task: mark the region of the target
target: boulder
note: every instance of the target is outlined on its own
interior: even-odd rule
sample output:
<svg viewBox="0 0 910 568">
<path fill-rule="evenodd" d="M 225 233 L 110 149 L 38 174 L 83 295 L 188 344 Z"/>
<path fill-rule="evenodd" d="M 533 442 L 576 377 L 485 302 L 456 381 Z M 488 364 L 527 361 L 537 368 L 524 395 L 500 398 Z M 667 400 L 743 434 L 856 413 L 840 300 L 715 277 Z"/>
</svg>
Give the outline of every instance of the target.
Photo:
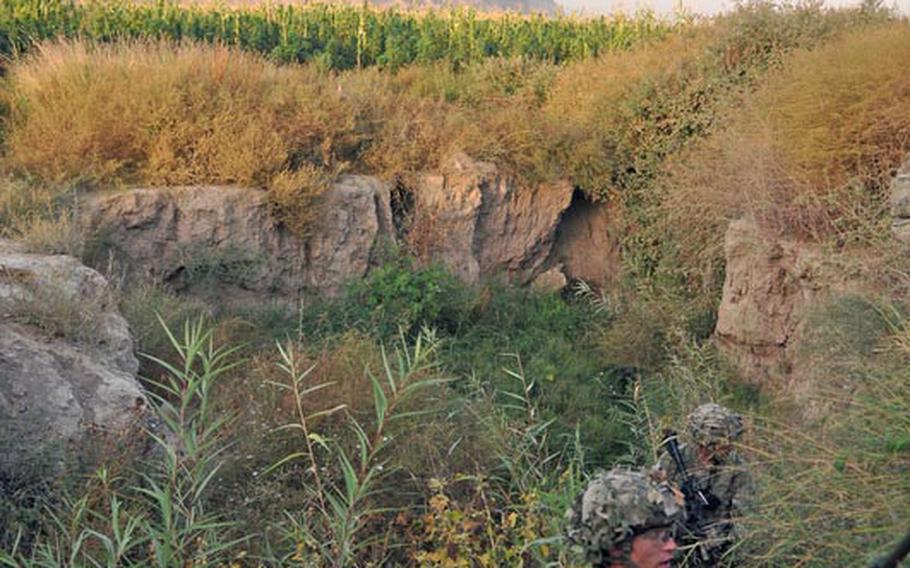
<svg viewBox="0 0 910 568">
<path fill-rule="evenodd" d="M 568 282 L 562 265 L 558 265 L 537 276 L 531 284 L 533 289 L 543 292 L 560 292 L 567 286 Z"/>
<path fill-rule="evenodd" d="M 201 186 L 170 188 L 140 188 L 89 197 L 81 210 L 84 222 L 104 248 L 123 265 L 128 280 L 148 279 L 169 284 L 174 290 L 200 293 L 227 302 L 235 301 L 260 303 L 268 299 L 294 304 L 308 295 L 329 296 L 336 295 L 347 280 L 365 275 L 374 250 L 381 238 L 390 234 L 391 220 L 388 189 L 385 184 L 367 176 L 343 176 L 321 199 L 322 214 L 308 239 L 301 239 L 279 221 L 267 202 L 264 191 L 243 187 Z"/>
<path fill-rule="evenodd" d="M 719 346 L 737 365 L 745 378 L 756 383 L 786 381 L 792 372 L 800 338 L 808 312 L 814 306 L 826 300 L 837 285 L 837 279 L 826 265 L 826 259 L 817 245 L 782 238 L 760 228 L 753 221 L 743 219 L 731 223 L 725 236 L 726 276 L 714 335 Z"/>
<path fill-rule="evenodd" d="M 87 435 L 119 435 L 148 418 L 147 399 L 136 377 L 138 365 L 127 323 L 118 311 L 105 278 L 73 257 L 25 254 L 7 241 L 0 244 L 0 451 L 0 475 L 39 464 L 53 473 L 63 468 L 67 450 L 84 441 Z"/>
<path fill-rule="evenodd" d="M 422 258 L 441 262 L 463 281 L 473 284 L 486 277 L 502 276 L 515 283 L 526 284 L 545 271 L 553 249 L 557 226 L 572 197 L 572 188 L 567 182 L 526 187 L 502 173 L 492 164 L 476 161 L 462 154 L 456 154 L 448 160 L 440 173 L 419 175 L 414 194 L 413 217 L 407 238 L 410 245 Z"/>
</svg>

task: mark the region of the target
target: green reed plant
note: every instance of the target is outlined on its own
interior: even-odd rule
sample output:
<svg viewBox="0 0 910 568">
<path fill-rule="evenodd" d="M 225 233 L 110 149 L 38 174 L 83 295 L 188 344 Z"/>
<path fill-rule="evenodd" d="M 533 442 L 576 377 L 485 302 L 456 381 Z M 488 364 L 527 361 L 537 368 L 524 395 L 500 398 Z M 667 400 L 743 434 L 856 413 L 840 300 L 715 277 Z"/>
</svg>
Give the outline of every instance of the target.
<svg viewBox="0 0 910 568">
<path fill-rule="evenodd" d="M 309 514 L 288 512 L 289 523 L 285 531 L 286 538 L 295 544 L 293 557 L 336 567 L 355 566 L 363 555 L 384 556 L 383 535 L 368 530 L 368 522 L 391 512 L 381 501 L 389 489 L 386 483 L 398 470 L 389 453 L 405 423 L 434 411 L 417 400 L 433 389 L 443 387 L 449 380 L 438 376 L 436 357 L 439 342 L 434 331 L 424 328 L 411 341 L 401 332 L 398 345 L 391 354 L 383 347 L 381 351 L 382 369 L 379 375 L 367 369 L 373 394 L 373 419 L 369 422 L 349 412 L 347 416 L 348 429 L 353 439 L 351 445 L 342 440 L 328 440 L 313 431 L 311 424 L 314 419 L 341 411 L 344 406 L 308 413 L 304 409 L 304 397 L 329 386 L 330 382 L 307 386 L 306 380 L 312 369 L 301 370 L 291 348 L 281 348 L 281 367 L 288 379 L 281 387 L 292 394 L 297 408 L 297 422 L 282 428 L 301 432 L 305 451 L 291 453 L 274 464 L 271 470 L 301 458 L 306 461 L 313 479 L 311 490 L 313 505 Z M 317 447 L 323 459 L 317 459 Z"/>
<path fill-rule="evenodd" d="M 143 523 L 153 552 L 152 560 L 156 566 L 169 566 L 216 557 L 239 541 L 224 541 L 222 537 L 231 524 L 206 511 L 205 492 L 221 466 L 219 457 L 226 447 L 221 433 L 230 417 L 213 415 L 210 404 L 212 389 L 218 379 L 241 363 L 231 358 L 239 348 L 215 348 L 212 331 L 201 318 L 193 322 L 185 321 L 182 337 L 178 338 L 170 330 L 166 332 L 177 354 L 178 361 L 176 365 L 152 356 L 153 361 L 167 371 L 163 381 L 150 381 L 160 392 L 150 393 L 157 402 L 157 413 L 166 428 L 166 432 L 150 434 L 164 454 L 161 471 L 151 474 L 142 474 L 143 484 L 135 490 L 150 501 L 152 522 Z"/>
<path fill-rule="evenodd" d="M 556 419 L 542 419 L 536 391 L 538 382 L 526 375 L 519 354 L 508 354 L 504 356 L 514 359 L 515 369 L 504 367 L 503 372 L 513 381 L 514 389 L 501 388 L 497 392 L 505 400 L 496 406 L 508 414 L 501 416 L 501 426 L 509 441 L 506 445 L 510 450 L 501 455 L 502 462 L 513 484 L 521 491 L 526 491 L 543 481 L 549 472 L 549 464 L 559 457 L 559 452 L 552 452 L 548 439 L 550 427 Z"/>
<path fill-rule="evenodd" d="M 164 327 L 179 362 L 173 364 L 158 358 L 153 359 L 166 372 L 158 381 L 149 381 L 156 392 L 150 392 L 156 417 L 162 425 L 146 431 L 155 446 L 135 465 L 137 470 L 124 477 L 112 476 L 103 464 L 85 484 L 79 496 L 62 499 L 61 504 L 47 509 L 47 521 L 26 551 L 18 537 L 9 549 L 0 553 L 0 561 L 11 566 L 38 567 L 63 566 L 147 566 L 168 567 L 189 565 L 212 566 L 221 564 L 230 549 L 247 538 L 232 534 L 232 525 L 206 507 L 212 484 L 220 468 L 227 443 L 222 433 L 229 417 L 214 415 L 210 402 L 215 384 L 240 363 L 234 357 L 238 349 L 215 347 L 212 332 L 203 319 L 184 323 L 182 334 L 178 335 Z"/>
</svg>

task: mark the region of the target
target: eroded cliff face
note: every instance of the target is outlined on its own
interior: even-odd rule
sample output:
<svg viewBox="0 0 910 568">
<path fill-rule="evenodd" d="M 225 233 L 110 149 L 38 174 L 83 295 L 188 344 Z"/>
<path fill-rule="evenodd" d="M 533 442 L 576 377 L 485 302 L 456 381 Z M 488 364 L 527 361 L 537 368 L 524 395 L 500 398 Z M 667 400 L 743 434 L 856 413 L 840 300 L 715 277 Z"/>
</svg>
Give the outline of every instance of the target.
<svg viewBox="0 0 910 568">
<path fill-rule="evenodd" d="M 570 205 L 562 215 L 557 231 L 552 257 L 554 262 L 568 280 L 581 280 L 600 288 L 616 286 L 621 274 L 622 262 L 620 246 L 620 227 L 609 203 L 591 201 L 580 191 L 576 191 L 573 195 Z"/>
<path fill-rule="evenodd" d="M 805 320 L 809 310 L 831 294 L 832 284 L 826 273 L 824 256 L 817 246 L 778 237 L 749 220 L 739 220 L 730 224 L 725 239 L 726 273 L 715 333 L 718 345 L 736 364 L 746 379 L 758 383 L 786 381 L 791 374 Z"/>
<path fill-rule="evenodd" d="M 90 196 L 82 207 L 83 222 L 95 235 L 104 254 L 109 254 L 123 269 L 128 281 L 147 279 L 168 284 L 177 291 L 217 295 L 222 301 L 259 302 L 269 298 L 281 298 L 292 304 L 307 295 L 330 296 L 337 294 L 347 280 L 363 276 L 369 268 L 373 251 L 380 239 L 388 233 L 391 222 L 388 187 L 376 179 L 363 176 L 343 176 L 323 200 L 322 214 L 311 238 L 304 242 L 276 219 L 261 191 L 242 187 L 202 186 L 171 188 L 143 188 Z"/>
<path fill-rule="evenodd" d="M 318 221 L 305 240 L 295 235 L 274 215 L 261 191 L 249 188 L 209 186 L 176 188 L 143 188 L 87 197 L 82 207 L 82 221 L 95 235 L 100 249 L 122 267 L 128 281 L 148 279 L 166 284 L 179 292 L 217 297 L 223 303 L 275 301 L 290 304 L 338 295 L 347 281 L 362 277 L 377 263 L 378 251 L 388 244 L 404 245 L 426 262 L 439 262 L 468 284 L 495 277 L 523 286 L 535 282 L 549 289 L 559 289 L 572 279 L 582 278 L 599 287 L 609 282 L 618 265 L 618 246 L 615 231 L 609 230 L 610 216 L 607 207 L 577 198 L 568 182 L 528 187 L 503 174 L 494 166 L 456 153 L 439 171 L 418 176 L 406 203 L 393 202 L 389 185 L 370 176 L 343 176 L 322 196 Z"/>
<path fill-rule="evenodd" d="M 891 253 L 902 264 L 910 253 L 910 166 L 909 158 L 897 171 L 890 186 L 892 249 L 879 247 L 872 251 L 832 251 L 817 243 L 782 236 L 747 219 L 736 220 L 729 225 L 725 238 L 726 276 L 714 335 L 719 347 L 736 365 L 746 380 L 796 391 L 812 390 L 813 363 L 811 355 L 799 352 L 806 335 L 807 317 L 830 301 L 849 295 L 867 296 L 875 287 L 876 274 L 869 274 L 882 261 L 881 256 Z"/>
<path fill-rule="evenodd" d="M 464 282 L 475 283 L 484 278 L 500 276 L 519 284 L 528 283 L 543 272 L 553 249 L 558 225 L 571 200 L 572 188 L 568 183 L 530 187 L 524 187 L 502 174 L 494 165 L 473 160 L 462 154 L 451 158 L 441 172 L 420 176 L 414 195 L 414 211 L 412 225 L 406 238 L 417 253 L 426 259 L 442 263 Z"/>
<path fill-rule="evenodd" d="M 838 248 L 789 236 L 783 236 L 750 220 L 742 219 L 729 224 L 725 240 L 726 274 L 714 335 L 715 343 L 734 365 L 744 380 L 796 397 L 795 401 L 807 401 L 821 390 L 838 387 L 824 371 L 841 353 L 832 353 L 836 346 L 827 344 L 839 333 L 857 334 L 872 341 L 874 326 L 884 324 L 867 322 L 872 328 L 850 330 L 828 329 L 828 325 L 843 326 L 850 309 L 863 309 L 879 314 L 873 305 L 881 290 L 880 267 L 899 258 L 889 253 L 898 251 L 878 245 L 874 250 Z M 808 406 L 803 410 L 806 417 L 814 412 Z M 869 316 L 878 321 L 878 315 Z"/>
</svg>

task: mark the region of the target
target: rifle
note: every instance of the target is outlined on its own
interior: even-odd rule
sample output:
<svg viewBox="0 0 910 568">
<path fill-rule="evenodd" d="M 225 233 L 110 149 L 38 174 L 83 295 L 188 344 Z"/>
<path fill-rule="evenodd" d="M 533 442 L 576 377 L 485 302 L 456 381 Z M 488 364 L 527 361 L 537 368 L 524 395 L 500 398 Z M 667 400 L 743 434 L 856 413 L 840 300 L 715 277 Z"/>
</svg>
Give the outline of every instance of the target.
<svg viewBox="0 0 910 568">
<path fill-rule="evenodd" d="M 890 553 L 880 558 L 871 564 L 869 568 L 895 568 L 899 565 L 900 561 L 910 553 L 910 533 L 907 533 L 904 537 L 894 548 Z"/>
<path fill-rule="evenodd" d="M 680 488 L 684 496 L 687 521 L 685 525 L 686 532 L 681 543 L 685 545 L 692 544 L 694 556 L 690 557 L 696 566 L 713 566 L 714 562 L 706 549 L 699 544 L 705 537 L 704 526 L 704 510 L 712 508 L 716 503 L 709 499 L 702 489 L 699 482 L 687 469 L 678 446 L 678 440 L 676 432 L 668 429 L 665 433 L 665 438 L 661 445 L 665 447 L 675 464 L 682 481 Z"/>
<path fill-rule="evenodd" d="M 712 503 L 703 492 L 697 479 L 688 472 L 678 446 L 678 438 L 676 432 L 668 429 L 665 433 L 665 438 L 662 444 L 667 450 L 674 462 L 678 471 L 682 478 L 681 489 L 685 497 L 686 508 L 692 517 L 696 519 L 700 519 L 704 508 L 710 508 Z"/>
</svg>

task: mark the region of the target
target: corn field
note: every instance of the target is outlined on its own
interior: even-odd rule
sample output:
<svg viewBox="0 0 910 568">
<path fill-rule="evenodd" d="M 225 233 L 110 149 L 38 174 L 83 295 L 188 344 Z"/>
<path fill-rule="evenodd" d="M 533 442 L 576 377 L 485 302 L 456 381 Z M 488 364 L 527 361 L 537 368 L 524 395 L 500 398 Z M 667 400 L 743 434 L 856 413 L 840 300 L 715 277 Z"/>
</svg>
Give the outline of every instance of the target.
<svg viewBox="0 0 910 568">
<path fill-rule="evenodd" d="M 218 42 L 255 51 L 281 62 L 315 62 L 331 70 L 375 66 L 394 69 L 412 63 L 448 61 L 457 67 L 488 57 L 524 57 L 558 63 L 629 48 L 637 42 L 665 35 L 676 25 L 644 12 L 634 17 L 603 17 L 584 19 L 569 17 L 524 16 L 516 14 L 482 15 L 471 9 L 417 12 L 326 4 L 290 5 L 266 5 L 244 8 L 217 6 L 183 6 L 168 0 L 151 3 L 133 3 L 120 0 L 79 2 L 63 0 L 0 0 L 0 54 L 7 56 L 22 53 L 40 41 L 53 38 L 82 38 L 100 42 L 140 38 Z"/>
</svg>

